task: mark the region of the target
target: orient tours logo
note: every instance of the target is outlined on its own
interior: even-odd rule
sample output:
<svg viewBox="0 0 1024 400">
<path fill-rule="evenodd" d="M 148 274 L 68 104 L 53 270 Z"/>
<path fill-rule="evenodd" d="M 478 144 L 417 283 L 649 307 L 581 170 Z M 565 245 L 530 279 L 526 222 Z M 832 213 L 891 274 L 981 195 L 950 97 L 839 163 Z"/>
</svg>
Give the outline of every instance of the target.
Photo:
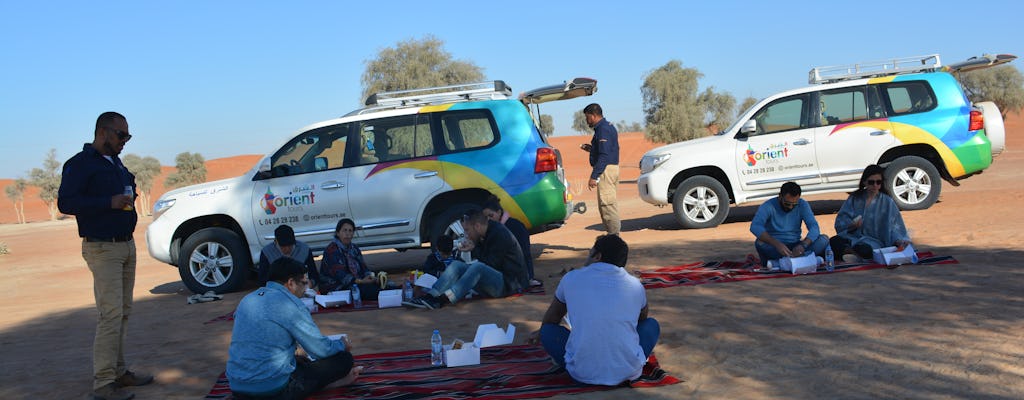
<svg viewBox="0 0 1024 400">
<path fill-rule="evenodd" d="M 748 145 L 748 149 L 742 153 L 742 157 L 745 163 L 749 166 L 755 166 L 760 161 L 777 160 L 789 157 L 788 156 L 788 148 L 785 143 L 771 145 L 763 151 L 757 151 Z"/>
<path fill-rule="evenodd" d="M 269 216 L 275 214 L 280 207 L 292 207 L 306 205 L 311 205 L 315 203 L 315 194 L 312 190 L 307 193 L 296 193 L 290 192 L 286 195 L 275 195 L 268 186 L 267 191 L 260 200 L 260 205 Z"/>
</svg>

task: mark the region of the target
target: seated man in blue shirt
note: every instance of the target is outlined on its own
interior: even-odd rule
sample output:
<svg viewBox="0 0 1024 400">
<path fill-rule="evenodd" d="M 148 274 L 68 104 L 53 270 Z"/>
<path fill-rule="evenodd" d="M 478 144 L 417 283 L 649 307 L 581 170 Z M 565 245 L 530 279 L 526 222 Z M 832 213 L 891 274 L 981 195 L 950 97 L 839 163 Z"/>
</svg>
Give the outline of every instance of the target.
<svg viewBox="0 0 1024 400">
<path fill-rule="evenodd" d="M 271 263 L 270 280 L 266 285 L 245 296 L 236 309 L 226 373 L 235 399 L 303 399 L 335 382 L 335 386 L 348 385 L 357 378 L 362 367 L 354 368 L 350 342 L 343 336 L 341 340 L 333 340 L 322 335 L 306 307 L 299 298 L 309 285 L 303 263 L 288 257 L 282 257 Z M 297 342 L 314 360 L 295 354 Z"/>
<path fill-rule="evenodd" d="M 752 221 L 750 231 L 756 236 L 755 247 L 762 265 L 767 266 L 767 261 L 774 261 L 784 257 L 799 257 L 810 251 L 817 255 L 823 255 L 828 244 L 828 236 L 820 234 L 820 229 L 808 202 L 800 198 L 802 190 L 796 182 L 786 182 L 780 189 L 779 197 L 768 200 L 759 207 Z M 807 226 L 807 235 L 801 240 L 801 221 Z"/>
</svg>

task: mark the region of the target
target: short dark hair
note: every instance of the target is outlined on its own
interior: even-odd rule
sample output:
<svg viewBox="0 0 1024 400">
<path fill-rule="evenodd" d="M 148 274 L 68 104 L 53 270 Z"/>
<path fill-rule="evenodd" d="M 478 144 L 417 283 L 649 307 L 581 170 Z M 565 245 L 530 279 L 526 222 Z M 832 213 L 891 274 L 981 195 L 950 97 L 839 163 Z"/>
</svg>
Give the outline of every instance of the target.
<svg viewBox="0 0 1024 400">
<path fill-rule="evenodd" d="M 275 239 L 279 246 L 290 246 L 296 244 L 296 240 L 293 228 L 286 224 L 284 224 L 277 227 L 274 232 L 275 236 Z"/>
<path fill-rule="evenodd" d="M 596 103 L 591 103 L 584 108 L 583 111 L 584 114 L 589 114 L 603 117 L 603 111 L 600 105 Z"/>
<path fill-rule="evenodd" d="M 335 232 L 340 231 L 341 227 L 347 224 L 353 227 L 353 231 L 354 230 L 356 226 L 353 220 L 349 218 L 341 218 L 336 225 Z"/>
<path fill-rule="evenodd" d="M 481 209 L 476 208 L 472 208 L 465 212 L 462 218 L 462 223 L 470 222 L 476 224 L 487 224 L 488 218 L 483 214 Z"/>
<path fill-rule="evenodd" d="M 96 121 L 96 127 L 95 125 L 97 131 L 102 128 L 109 128 L 109 125 L 118 120 L 127 120 L 122 114 L 115 112 L 111 111 L 107 111 L 99 115 Z"/>
<path fill-rule="evenodd" d="M 790 181 L 783 184 L 780 189 L 779 196 L 780 198 L 786 195 L 799 196 L 801 195 L 802 191 L 801 187 L 795 182 Z"/>
<path fill-rule="evenodd" d="M 284 284 L 290 279 L 301 281 L 303 277 L 307 272 L 306 266 L 300 261 L 287 257 L 281 257 L 270 264 L 269 280 Z"/>
<path fill-rule="evenodd" d="M 597 237 L 593 246 L 593 251 L 601 254 L 601 261 L 624 268 L 628 259 L 628 245 L 618 235 L 606 234 Z"/>
</svg>

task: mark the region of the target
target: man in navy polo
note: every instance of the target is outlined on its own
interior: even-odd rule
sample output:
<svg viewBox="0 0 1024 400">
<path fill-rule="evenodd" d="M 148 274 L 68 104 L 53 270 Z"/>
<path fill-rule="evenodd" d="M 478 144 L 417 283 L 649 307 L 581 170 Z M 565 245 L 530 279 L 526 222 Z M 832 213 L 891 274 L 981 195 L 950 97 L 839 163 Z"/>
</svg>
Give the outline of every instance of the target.
<svg viewBox="0 0 1024 400">
<path fill-rule="evenodd" d="M 61 213 L 75 216 L 79 235 L 82 239 L 82 254 L 93 276 L 96 305 L 99 313 L 93 348 L 94 375 L 92 395 L 94 399 L 131 399 L 134 394 L 122 388 L 126 386 L 140 386 L 152 382 L 153 376 L 132 372 L 127 369 L 124 357 L 124 349 L 128 318 L 132 307 L 136 265 L 136 247 L 132 236 L 137 222 L 137 215 L 133 206 L 136 186 L 134 176 L 122 163 L 118 156 L 131 136 L 125 116 L 115 112 L 105 112 L 97 118 L 93 142 L 84 144 L 83 150 L 64 163 L 57 201 Z"/>
</svg>

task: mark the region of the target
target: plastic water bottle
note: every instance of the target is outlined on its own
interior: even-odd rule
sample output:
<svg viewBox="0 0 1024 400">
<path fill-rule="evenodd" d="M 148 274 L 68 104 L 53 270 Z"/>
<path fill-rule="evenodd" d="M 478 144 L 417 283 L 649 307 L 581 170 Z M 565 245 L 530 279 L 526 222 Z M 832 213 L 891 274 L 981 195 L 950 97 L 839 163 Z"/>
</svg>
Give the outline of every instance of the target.
<svg viewBox="0 0 1024 400">
<path fill-rule="evenodd" d="M 355 308 L 361 308 L 362 304 L 361 294 L 360 293 L 358 284 L 353 284 L 351 290 L 352 302 Z"/>
<path fill-rule="evenodd" d="M 434 329 L 431 339 L 431 362 L 432 366 L 441 366 L 442 364 L 443 350 L 442 339 L 438 329 Z"/>
<path fill-rule="evenodd" d="M 830 245 L 827 245 L 825 252 L 825 267 L 828 272 L 834 271 L 835 266 L 834 253 Z"/>
<path fill-rule="evenodd" d="M 413 296 L 413 290 L 411 282 L 409 279 L 406 279 L 403 284 L 403 299 L 404 301 L 408 301 L 412 300 Z"/>
</svg>

